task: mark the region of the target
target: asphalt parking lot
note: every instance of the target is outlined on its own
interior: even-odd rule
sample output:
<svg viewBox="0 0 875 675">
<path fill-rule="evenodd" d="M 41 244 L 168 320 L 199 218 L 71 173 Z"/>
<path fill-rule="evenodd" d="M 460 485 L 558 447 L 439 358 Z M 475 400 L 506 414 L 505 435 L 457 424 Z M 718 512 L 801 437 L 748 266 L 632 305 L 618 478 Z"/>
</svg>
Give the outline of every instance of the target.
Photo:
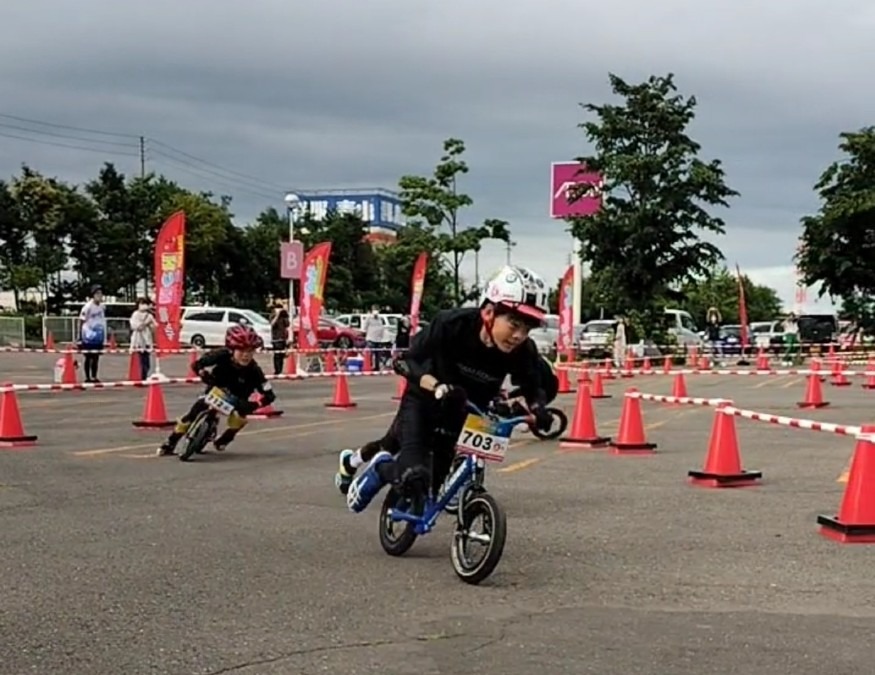
<svg viewBox="0 0 875 675">
<path fill-rule="evenodd" d="M 337 451 L 382 435 L 394 412 L 394 378 L 352 379 L 353 410 L 326 410 L 333 383 L 325 379 L 279 383 L 279 419 L 252 422 L 223 456 L 213 453 L 189 464 L 153 455 L 165 431 L 138 431 L 130 423 L 143 412 L 143 389 L 20 394 L 19 402 L 27 431 L 40 435 L 36 448 L 0 451 L 0 573 L 4 579 L 0 615 L 0 673 L 309 675 L 319 673 L 562 675 L 700 675 L 717 674 L 872 675 L 872 547 L 835 544 L 817 534 L 816 515 L 836 512 L 845 485 L 839 481 L 853 450 L 853 439 L 737 420 L 744 467 L 764 471 L 762 486 L 736 490 L 701 489 L 685 484 L 687 470 L 702 467 L 714 413 L 711 409 L 642 403 L 647 435 L 659 445 L 657 456 L 618 457 L 602 451 L 567 451 L 521 434 L 505 464 L 492 469 L 487 482 L 508 513 L 508 544 L 495 575 L 475 589 L 457 581 L 449 560 L 449 519 L 399 560 L 384 555 L 377 538 L 377 509 L 351 515 L 333 485 Z M 731 397 L 740 407 L 794 416 L 805 386 L 802 377 L 725 377 L 702 375 L 687 378 L 690 396 Z M 850 388 L 823 387 L 831 407 L 800 413 L 809 418 L 852 424 L 871 421 L 875 394 L 859 388 L 859 380 Z M 594 402 L 600 432 L 615 434 L 625 386 L 659 394 L 671 393 L 671 378 L 656 375 L 606 383 L 613 398 Z M 0 354 L 3 381 L 50 382 L 52 355 Z M 196 392 L 191 385 L 164 388 L 169 414 L 183 412 Z M 125 379 L 127 357 L 105 357 L 101 379 Z M 186 359 L 176 356 L 161 366 L 167 375 L 185 375 Z M 571 412 L 575 396 L 564 395 L 560 404 Z"/>
</svg>

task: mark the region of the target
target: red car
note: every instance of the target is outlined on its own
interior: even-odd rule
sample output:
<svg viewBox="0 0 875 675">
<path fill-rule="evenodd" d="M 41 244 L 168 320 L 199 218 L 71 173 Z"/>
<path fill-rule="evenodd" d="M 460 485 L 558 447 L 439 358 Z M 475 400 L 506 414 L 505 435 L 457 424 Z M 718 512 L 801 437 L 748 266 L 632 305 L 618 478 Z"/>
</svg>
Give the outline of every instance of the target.
<svg viewBox="0 0 875 675">
<path fill-rule="evenodd" d="M 320 347 L 325 348 L 333 347 L 339 349 L 362 349 L 366 344 L 364 332 L 346 326 L 326 317 L 320 317 L 317 333 L 317 337 Z M 293 343 L 297 345 L 301 318 L 297 317 L 292 324 L 293 332 Z"/>
</svg>

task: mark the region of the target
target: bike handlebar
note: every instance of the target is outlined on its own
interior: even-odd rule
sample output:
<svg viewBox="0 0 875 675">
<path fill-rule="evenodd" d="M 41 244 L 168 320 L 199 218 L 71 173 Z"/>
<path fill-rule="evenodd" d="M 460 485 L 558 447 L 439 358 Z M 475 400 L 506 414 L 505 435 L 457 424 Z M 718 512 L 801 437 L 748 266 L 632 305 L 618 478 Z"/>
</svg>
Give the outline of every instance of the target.
<svg viewBox="0 0 875 675">
<path fill-rule="evenodd" d="M 503 423 L 515 423 L 513 424 L 527 423 L 533 420 L 534 416 L 530 414 L 508 418 L 504 418 L 494 414 L 490 414 L 482 410 L 474 403 L 467 399 L 465 403 L 467 409 L 481 417 L 494 417 Z"/>
</svg>

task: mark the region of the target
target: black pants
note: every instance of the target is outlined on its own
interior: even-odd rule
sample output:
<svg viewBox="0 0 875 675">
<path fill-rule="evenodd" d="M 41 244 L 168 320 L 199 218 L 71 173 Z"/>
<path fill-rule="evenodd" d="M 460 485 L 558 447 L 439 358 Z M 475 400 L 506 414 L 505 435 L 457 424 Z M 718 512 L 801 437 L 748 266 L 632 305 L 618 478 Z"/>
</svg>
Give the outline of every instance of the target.
<svg viewBox="0 0 875 675">
<path fill-rule="evenodd" d="M 140 351 L 138 354 L 141 376 L 141 380 L 146 380 L 148 376 L 150 370 L 151 364 L 151 358 L 150 352 L 146 351 Z"/>
<path fill-rule="evenodd" d="M 85 351 L 83 360 L 84 364 L 83 366 L 84 370 L 85 381 L 90 381 L 97 380 L 97 376 L 100 354 L 98 351 Z M 101 348 L 91 347 L 88 349 L 103 349 Z"/>
<path fill-rule="evenodd" d="M 283 371 L 283 367 L 286 354 L 285 355 L 286 344 L 285 340 L 273 340 L 272 343 L 273 354 L 274 374 L 277 375 L 281 375 Z"/>
<path fill-rule="evenodd" d="M 381 479 L 394 484 L 407 483 L 410 488 L 422 491 L 430 484 L 433 491 L 437 491 L 449 473 L 455 453 L 455 447 L 467 414 L 460 403 L 440 403 L 425 401 L 406 394 L 402 397 L 396 417 L 387 436 L 382 440 L 390 447 L 397 448 L 396 462 L 380 465 Z"/>
</svg>

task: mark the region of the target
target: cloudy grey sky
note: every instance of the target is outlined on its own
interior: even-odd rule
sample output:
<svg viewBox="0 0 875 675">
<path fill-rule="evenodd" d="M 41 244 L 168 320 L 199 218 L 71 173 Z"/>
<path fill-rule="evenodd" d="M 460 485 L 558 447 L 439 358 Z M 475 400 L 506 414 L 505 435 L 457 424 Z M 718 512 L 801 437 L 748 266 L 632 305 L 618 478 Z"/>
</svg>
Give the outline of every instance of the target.
<svg viewBox="0 0 875 675">
<path fill-rule="evenodd" d="M 767 3 L 617 0 L 608 4 L 565 0 L 471 1 L 349 0 L 197 0 L 132 3 L 107 0 L 4 0 L 0 34 L 0 112 L 54 123 L 149 137 L 147 166 L 193 186 L 233 194 L 237 215 L 245 221 L 269 204 L 281 207 L 284 188 L 395 187 L 399 175 L 431 171 L 446 136 L 464 138 L 471 170 L 462 187 L 476 200 L 467 218 L 501 217 L 510 221 L 518 243 L 513 258 L 555 279 L 567 263 L 570 240 L 562 223 L 548 219 L 549 163 L 588 153 L 586 139 L 576 126 L 584 117 L 577 103 L 609 101 L 608 71 L 632 81 L 673 70 L 682 93 L 696 95 L 700 105 L 692 134 L 703 144 L 703 156 L 723 158 L 731 185 L 743 193 L 724 214 L 729 233 L 719 241 L 731 265 L 736 262 L 756 280 L 772 284 L 789 303 L 793 295 L 792 259 L 801 216 L 818 207 L 811 188 L 820 172 L 837 154 L 837 133 L 872 123 L 875 90 L 867 86 L 875 5 L 863 0 L 843 0 L 840 6 L 820 0 L 771 0 Z M 74 182 L 90 179 L 106 157 L 128 172 L 139 171 L 134 138 L 102 136 L 42 127 L 56 136 L 13 128 L 35 126 L 0 118 L 0 176 L 12 175 L 22 163 Z M 496 243 L 481 255 L 481 268 L 494 268 L 503 262 L 504 250 Z M 100 148 L 105 154 L 60 145 Z M 227 170 L 261 179 L 255 183 Z"/>
</svg>

